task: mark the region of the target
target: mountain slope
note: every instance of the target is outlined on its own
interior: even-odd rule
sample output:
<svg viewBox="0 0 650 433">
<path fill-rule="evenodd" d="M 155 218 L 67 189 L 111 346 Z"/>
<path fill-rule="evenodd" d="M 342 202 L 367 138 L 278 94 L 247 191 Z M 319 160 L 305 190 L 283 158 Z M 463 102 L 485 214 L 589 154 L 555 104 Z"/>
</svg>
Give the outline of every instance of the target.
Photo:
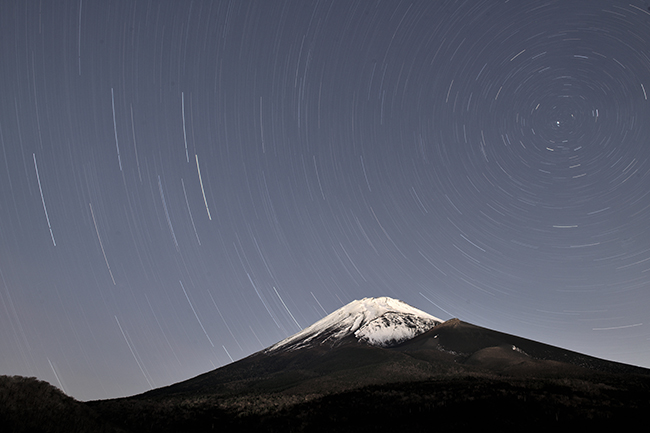
<svg viewBox="0 0 650 433">
<path fill-rule="evenodd" d="M 451 319 L 431 330 L 416 337 L 396 349 L 423 359 L 439 360 L 439 353 L 446 353 L 452 355 L 456 363 L 469 367 L 482 369 L 493 373 L 526 375 L 555 374 L 570 372 L 582 374 L 589 372 L 596 372 L 634 374 L 649 374 L 648 369 L 602 359 L 520 337 L 488 329 L 455 319 Z"/>
</svg>

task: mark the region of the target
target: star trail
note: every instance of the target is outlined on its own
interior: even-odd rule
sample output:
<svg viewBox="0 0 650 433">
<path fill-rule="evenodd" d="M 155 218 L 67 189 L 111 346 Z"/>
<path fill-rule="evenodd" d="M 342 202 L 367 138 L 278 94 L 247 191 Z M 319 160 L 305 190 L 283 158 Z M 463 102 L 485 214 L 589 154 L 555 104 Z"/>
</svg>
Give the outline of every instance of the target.
<svg viewBox="0 0 650 433">
<path fill-rule="evenodd" d="M 82 400 L 127 396 L 190 378 L 268 347 L 354 299 L 388 295 L 444 319 L 453 318 L 611 360 L 650 367 L 650 50 L 650 3 L 646 1 L 589 0 L 359 1 L 350 0 L 192 1 L 2 1 L 0 9 L 0 375 L 38 376 Z"/>
</svg>

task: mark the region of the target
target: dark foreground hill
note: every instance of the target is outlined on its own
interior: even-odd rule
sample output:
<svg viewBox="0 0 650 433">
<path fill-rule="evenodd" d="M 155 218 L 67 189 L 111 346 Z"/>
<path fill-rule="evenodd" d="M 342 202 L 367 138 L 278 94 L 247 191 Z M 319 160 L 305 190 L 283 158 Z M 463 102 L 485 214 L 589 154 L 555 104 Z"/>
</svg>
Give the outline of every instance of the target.
<svg viewBox="0 0 650 433">
<path fill-rule="evenodd" d="M 277 432 L 302 431 L 391 431 L 395 430 L 430 431 L 435 428 L 487 428 L 497 431 L 536 431 L 575 428 L 611 428 L 634 427 L 650 419 L 650 370 L 600 359 L 476 326 L 455 319 L 446 322 L 404 343 L 388 348 L 363 345 L 349 339 L 334 347 L 320 345 L 294 350 L 262 352 L 190 380 L 128 398 L 87 403 L 106 419 L 125 429 L 136 432 L 261 431 Z"/>
<path fill-rule="evenodd" d="M 107 432 L 123 432 L 123 430 L 116 428 L 102 418 L 92 409 L 85 404 L 65 395 L 62 391 L 46 382 L 31 378 L 16 376 L 0 376 L 0 431 L 15 433 L 40 433 Z"/>
</svg>

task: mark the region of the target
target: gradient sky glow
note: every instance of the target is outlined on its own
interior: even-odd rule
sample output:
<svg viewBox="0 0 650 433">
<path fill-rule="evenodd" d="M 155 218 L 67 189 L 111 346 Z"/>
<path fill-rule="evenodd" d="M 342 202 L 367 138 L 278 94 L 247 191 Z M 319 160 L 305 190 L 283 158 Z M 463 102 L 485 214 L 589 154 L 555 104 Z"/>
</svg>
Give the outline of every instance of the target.
<svg viewBox="0 0 650 433">
<path fill-rule="evenodd" d="M 0 6 L 0 374 L 36 376 L 83 400 L 131 395 L 189 378 L 254 353 L 300 330 L 352 300 L 370 296 L 391 296 L 443 319 L 454 318 L 607 359 L 650 367 L 650 4 L 646 1 L 582 0 L 355 1 L 351 0 L 165 1 L 102 0 L 6 1 Z"/>
</svg>

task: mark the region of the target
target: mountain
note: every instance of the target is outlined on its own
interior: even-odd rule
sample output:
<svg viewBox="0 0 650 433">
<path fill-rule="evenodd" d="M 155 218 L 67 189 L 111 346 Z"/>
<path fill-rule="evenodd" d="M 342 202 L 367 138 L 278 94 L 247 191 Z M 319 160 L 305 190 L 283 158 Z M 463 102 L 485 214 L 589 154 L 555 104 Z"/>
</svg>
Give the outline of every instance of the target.
<svg viewBox="0 0 650 433">
<path fill-rule="evenodd" d="M 246 358 L 182 382 L 127 398 L 86 403 L 109 422 L 131 432 L 234 431 L 386 431 L 392 429 L 426 431 L 436 428 L 483 428 L 487 425 L 499 426 L 499 431 L 538 431 L 561 428 L 622 428 L 644 421 L 650 408 L 650 370 L 629 365 L 608 361 L 453 319 L 443 321 L 397 300 L 384 297 L 354 301 L 294 335 Z"/>
</svg>

